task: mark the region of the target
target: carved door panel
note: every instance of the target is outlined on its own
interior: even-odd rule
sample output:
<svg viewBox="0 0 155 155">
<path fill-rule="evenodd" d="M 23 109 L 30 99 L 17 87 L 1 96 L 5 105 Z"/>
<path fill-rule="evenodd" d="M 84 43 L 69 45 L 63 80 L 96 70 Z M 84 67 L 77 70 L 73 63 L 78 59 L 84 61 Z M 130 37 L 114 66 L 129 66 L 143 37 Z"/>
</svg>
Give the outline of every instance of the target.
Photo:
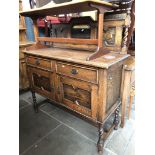
<svg viewBox="0 0 155 155">
<path fill-rule="evenodd" d="M 104 46 L 110 50 L 112 50 L 116 51 L 121 50 L 122 40 L 122 33 L 123 29 L 122 26 L 112 26 L 108 25 L 110 26 L 105 26 L 103 32 L 104 32 L 103 35 L 103 42 Z"/>
<path fill-rule="evenodd" d="M 83 81 L 75 80 L 71 78 L 67 78 L 62 76 L 60 76 L 60 88 L 59 88 L 61 93 L 62 99 L 62 103 L 66 105 L 70 108 L 78 112 L 83 114 L 94 118 L 95 120 L 96 118 L 96 102 L 97 96 L 95 95 L 96 93 L 97 88 L 96 85 L 91 85 L 93 84 L 89 83 Z"/>
<path fill-rule="evenodd" d="M 50 98 L 53 98 L 54 96 L 54 80 L 53 73 L 48 71 L 40 70 L 42 69 L 37 69 L 32 67 L 28 67 L 28 72 L 30 73 L 28 73 L 31 86 L 31 88 L 35 90 L 38 93 L 42 95 L 46 96 Z"/>
</svg>

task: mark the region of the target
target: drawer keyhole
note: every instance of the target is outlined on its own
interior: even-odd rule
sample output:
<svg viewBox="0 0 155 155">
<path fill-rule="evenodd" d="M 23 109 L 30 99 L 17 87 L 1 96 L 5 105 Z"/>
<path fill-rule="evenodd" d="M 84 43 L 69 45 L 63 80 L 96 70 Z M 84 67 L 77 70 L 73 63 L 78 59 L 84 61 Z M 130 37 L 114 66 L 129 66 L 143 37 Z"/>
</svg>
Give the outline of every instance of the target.
<svg viewBox="0 0 155 155">
<path fill-rule="evenodd" d="M 75 75 L 78 74 L 78 70 L 74 69 L 72 69 L 71 72 L 71 74 Z"/>
</svg>

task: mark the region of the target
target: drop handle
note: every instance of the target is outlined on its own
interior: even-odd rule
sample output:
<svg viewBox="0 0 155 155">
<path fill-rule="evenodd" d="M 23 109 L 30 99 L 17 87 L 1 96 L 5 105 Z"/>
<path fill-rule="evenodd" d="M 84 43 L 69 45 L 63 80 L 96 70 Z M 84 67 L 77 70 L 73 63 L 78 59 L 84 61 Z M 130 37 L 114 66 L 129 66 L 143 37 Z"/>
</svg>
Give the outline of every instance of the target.
<svg viewBox="0 0 155 155">
<path fill-rule="evenodd" d="M 72 69 L 71 72 L 71 74 L 75 75 L 78 74 L 78 70 L 74 69 Z"/>
<path fill-rule="evenodd" d="M 78 100 L 76 100 L 73 102 L 77 105 L 79 105 L 79 104 Z"/>
</svg>

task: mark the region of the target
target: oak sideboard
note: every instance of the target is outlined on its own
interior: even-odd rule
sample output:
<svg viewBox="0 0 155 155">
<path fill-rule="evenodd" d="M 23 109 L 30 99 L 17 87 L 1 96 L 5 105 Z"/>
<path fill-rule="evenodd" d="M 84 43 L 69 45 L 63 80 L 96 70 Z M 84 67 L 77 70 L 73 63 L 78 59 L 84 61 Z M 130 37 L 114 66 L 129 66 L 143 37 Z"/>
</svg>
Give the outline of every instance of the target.
<svg viewBox="0 0 155 155">
<path fill-rule="evenodd" d="M 31 17 L 34 23 L 34 31 L 36 43 L 30 47 L 27 48 L 24 52 L 27 70 L 27 73 L 31 88 L 35 111 L 38 112 L 38 105 L 35 93 L 37 93 L 76 113 L 81 116 L 98 125 L 99 131 L 99 138 L 97 143 L 98 151 L 102 151 L 103 147 L 103 142 L 113 129 L 117 129 L 119 122 L 119 109 L 121 102 L 120 96 L 121 88 L 122 71 L 124 62 L 128 57 L 128 54 L 123 54 L 118 51 L 113 51 L 109 50 L 103 46 L 103 34 L 104 12 L 113 8 L 117 8 L 118 6 L 103 1 L 89 0 L 84 0 L 82 1 L 74 1 L 61 4 L 53 4 L 53 3 L 43 7 L 26 11 L 20 12 L 21 15 Z M 97 37 L 93 39 L 69 38 L 63 38 L 39 37 L 37 26 L 37 21 L 38 17 L 44 17 L 48 15 L 54 15 L 88 11 L 92 11 L 94 10 L 98 10 L 98 30 Z M 79 48 L 75 49 L 60 47 L 54 47 L 49 43 L 69 43 L 73 45 L 79 45 L 79 47 L 83 45 L 96 45 L 96 51 L 89 51 Z M 104 125 L 107 120 L 114 113 L 114 120 L 112 126 L 108 130 L 104 130 Z"/>
</svg>

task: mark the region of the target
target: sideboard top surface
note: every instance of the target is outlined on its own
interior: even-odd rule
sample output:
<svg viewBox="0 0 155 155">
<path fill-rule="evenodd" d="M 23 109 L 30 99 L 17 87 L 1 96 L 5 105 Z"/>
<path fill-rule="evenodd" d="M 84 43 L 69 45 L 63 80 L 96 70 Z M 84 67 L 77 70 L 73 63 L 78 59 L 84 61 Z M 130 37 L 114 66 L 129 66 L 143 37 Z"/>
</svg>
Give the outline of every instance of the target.
<svg viewBox="0 0 155 155">
<path fill-rule="evenodd" d="M 126 54 L 122 54 L 114 53 L 112 52 L 98 58 L 90 61 L 86 61 L 86 58 L 92 53 L 87 51 L 82 50 L 78 51 L 80 50 L 65 49 L 59 48 L 46 48 L 44 49 L 39 49 L 27 51 L 24 51 L 24 53 L 31 55 L 38 56 L 46 58 L 48 58 L 65 61 L 70 62 L 77 63 L 90 66 L 102 68 L 108 68 L 114 64 L 127 58 L 130 56 Z"/>
</svg>

